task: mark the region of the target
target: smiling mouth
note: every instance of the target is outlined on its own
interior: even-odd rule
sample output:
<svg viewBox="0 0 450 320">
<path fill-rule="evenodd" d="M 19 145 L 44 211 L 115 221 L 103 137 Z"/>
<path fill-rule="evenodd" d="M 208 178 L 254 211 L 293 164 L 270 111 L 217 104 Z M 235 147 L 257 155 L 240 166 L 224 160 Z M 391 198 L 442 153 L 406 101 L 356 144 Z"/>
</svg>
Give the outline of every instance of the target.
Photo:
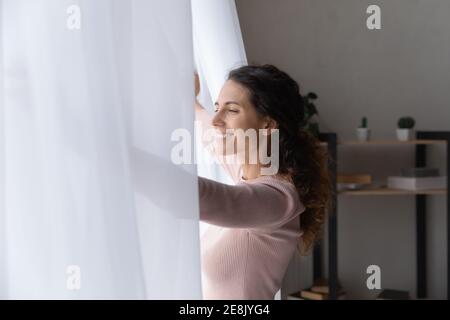
<svg viewBox="0 0 450 320">
<path fill-rule="evenodd" d="M 234 137 L 234 133 L 232 132 L 223 133 L 219 132 L 216 132 L 215 136 L 217 137 L 215 138 L 229 138 Z"/>
</svg>

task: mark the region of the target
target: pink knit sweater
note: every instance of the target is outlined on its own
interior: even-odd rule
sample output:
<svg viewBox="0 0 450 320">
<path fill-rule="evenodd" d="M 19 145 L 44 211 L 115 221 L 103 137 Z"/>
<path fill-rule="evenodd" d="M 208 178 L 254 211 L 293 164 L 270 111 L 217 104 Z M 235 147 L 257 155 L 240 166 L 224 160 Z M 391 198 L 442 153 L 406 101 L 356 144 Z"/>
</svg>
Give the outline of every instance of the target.
<svg viewBox="0 0 450 320">
<path fill-rule="evenodd" d="M 238 165 L 223 164 L 225 168 L 236 184 L 230 185 L 199 177 L 200 209 L 200 219 L 211 225 L 201 238 L 202 278 L 203 295 L 204 299 L 272 299 L 281 286 L 283 278 L 301 235 L 299 216 L 305 209 L 299 198 L 294 185 L 276 176 L 263 176 L 250 180 L 243 180 L 242 175 L 242 168 Z M 210 116 L 203 110 L 196 113 L 204 128 L 210 128 Z"/>
</svg>

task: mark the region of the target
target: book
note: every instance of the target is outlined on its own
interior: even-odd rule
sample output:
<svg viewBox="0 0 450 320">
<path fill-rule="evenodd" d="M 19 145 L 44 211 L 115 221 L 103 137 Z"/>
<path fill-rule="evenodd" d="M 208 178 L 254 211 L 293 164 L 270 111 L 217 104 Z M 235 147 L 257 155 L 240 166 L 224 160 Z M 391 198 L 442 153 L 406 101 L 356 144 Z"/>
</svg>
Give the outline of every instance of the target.
<svg viewBox="0 0 450 320">
<path fill-rule="evenodd" d="M 323 278 L 318 278 L 311 287 L 306 289 L 289 294 L 287 298 L 289 300 L 327 300 L 329 297 L 329 290 L 328 283 L 327 279 Z M 345 299 L 346 294 L 338 281 L 338 299 L 340 300 Z"/>
<path fill-rule="evenodd" d="M 337 179 L 337 183 L 350 184 L 368 184 L 372 183 L 372 176 L 368 174 L 338 174 Z"/>
<path fill-rule="evenodd" d="M 317 280 L 316 280 L 310 289 L 311 291 L 315 292 L 328 294 L 329 292 L 328 280 L 321 278 Z M 338 281 L 337 288 L 338 286 L 338 292 L 342 291 L 342 287 Z"/>
<path fill-rule="evenodd" d="M 329 294 L 327 293 L 315 292 L 310 289 L 306 289 L 308 290 L 302 290 L 300 295 L 302 299 L 303 298 L 309 300 L 325 300 L 329 299 Z M 345 299 L 346 294 L 342 290 L 338 292 L 338 296 L 337 298 L 338 300 L 342 300 Z"/>
<path fill-rule="evenodd" d="M 301 292 L 299 291 L 292 293 L 287 296 L 287 300 L 304 300 L 301 296 Z"/>
<path fill-rule="evenodd" d="M 447 188 L 447 176 L 429 177 L 409 177 L 393 176 L 389 176 L 387 184 L 389 188 L 397 189 L 410 190 L 421 190 L 432 189 Z"/>
<path fill-rule="evenodd" d="M 377 300 L 408 300 L 410 299 L 409 292 L 405 291 L 388 289 L 384 289 L 378 296 L 376 299 Z"/>
<path fill-rule="evenodd" d="M 360 189 L 365 186 L 370 185 L 372 182 L 372 176 L 368 174 L 338 174 L 337 179 L 337 187 L 339 191 L 346 190 L 355 190 Z"/>
</svg>

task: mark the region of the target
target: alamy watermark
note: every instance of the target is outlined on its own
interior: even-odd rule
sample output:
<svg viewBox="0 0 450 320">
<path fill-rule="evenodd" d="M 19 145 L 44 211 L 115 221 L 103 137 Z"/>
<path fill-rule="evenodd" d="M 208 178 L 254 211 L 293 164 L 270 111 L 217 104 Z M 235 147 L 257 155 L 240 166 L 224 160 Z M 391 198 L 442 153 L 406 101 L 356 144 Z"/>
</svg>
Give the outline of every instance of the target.
<svg viewBox="0 0 450 320">
<path fill-rule="evenodd" d="M 367 267 L 366 273 L 371 275 L 367 278 L 366 284 L 368 289 L 370 290 L 381 289 L 381 268 L 377 265 L 371 265 Z"/>
<path fill-rule="evenodd" d="M 81 8 L 77 5 L 72 5 L 68 7 L 66 11 L 68 15 L 66 23 L 67 29 L 72 30 L 80 30 L 81 28 Z"/>
<path fill-rule="evenodd" d="M 69 290 L 80 290 L 81 288 L 81 270 L 80 266 L 76 265 L 70 265 L 66 267 L 66 273 L 67 277 L 66 282 L 66 288 Z"/>
<path fill-rule="evenodd" d="M 367 14 L 371 14 L 369 15 L 366 21 L 366 25 L 369 30 L 380 30 L 381 28 L 381 8 L 377 5 L 369 5 L 366 11 Z"/>
<path fill-rule="evenodd" d="M 226 129 L 224 133 L 212 128 L 204 129 L 200 121 L 194 121 L 195 135 L 199 137 L 203 145 L 213 156 L 209 160 L 201 158 L 197 159 L 196 145 L 195 140 L 190 131 L 184 128 L 179 128 L 173 131 L 171 135 L 171 141 L 178 142 L 172 147 L 171 154 L 171 161 L 175 164 L 194 164 L 203 163 L 210 164 L 214 163 L 223 164 L 223 163 L 236 165 L 249 164 L 261 164 L 261 175 L 273 175 L 277 173 L 279 168 L 279 129 Z"/>
</svg>

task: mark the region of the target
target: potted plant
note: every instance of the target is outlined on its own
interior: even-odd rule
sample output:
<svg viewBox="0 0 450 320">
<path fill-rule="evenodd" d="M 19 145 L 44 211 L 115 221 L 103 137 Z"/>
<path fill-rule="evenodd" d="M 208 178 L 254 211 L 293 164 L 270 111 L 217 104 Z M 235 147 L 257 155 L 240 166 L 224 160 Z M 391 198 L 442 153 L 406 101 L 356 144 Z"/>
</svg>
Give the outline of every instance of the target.
<svg viewBox="0 0 450 320">
<path fill-rule="evenodd" d="M 360 141 L 368 141 L 370 138 L 370 130 L 368 127 L 368 122 L 366 117 L 363 117 L 361 120 L 361 124 L 356 130 L 357 139 Z"/>
<path fill-rule="evenodd" d="M 317 95 L 313 92 L 309 92 L 308 94 L 302 97 L 304 101 L 304 116 L 303 129 L 311 134 L 317 138 L 319 137 L 319 125 L 317 120 L 318 112 L 316 107 L 313 101 L 317 99 Z"/>
<path fill-rule="evenodd" d="M 397 134 L 397 139 L 401 141 L 407 141 L 412 139 L 413 135 L 413 129 L 415 125 L 415 120 L 411 117 L 401 117 L 398 121 L 398 127 L 396 132 Z"/>
</svg>

